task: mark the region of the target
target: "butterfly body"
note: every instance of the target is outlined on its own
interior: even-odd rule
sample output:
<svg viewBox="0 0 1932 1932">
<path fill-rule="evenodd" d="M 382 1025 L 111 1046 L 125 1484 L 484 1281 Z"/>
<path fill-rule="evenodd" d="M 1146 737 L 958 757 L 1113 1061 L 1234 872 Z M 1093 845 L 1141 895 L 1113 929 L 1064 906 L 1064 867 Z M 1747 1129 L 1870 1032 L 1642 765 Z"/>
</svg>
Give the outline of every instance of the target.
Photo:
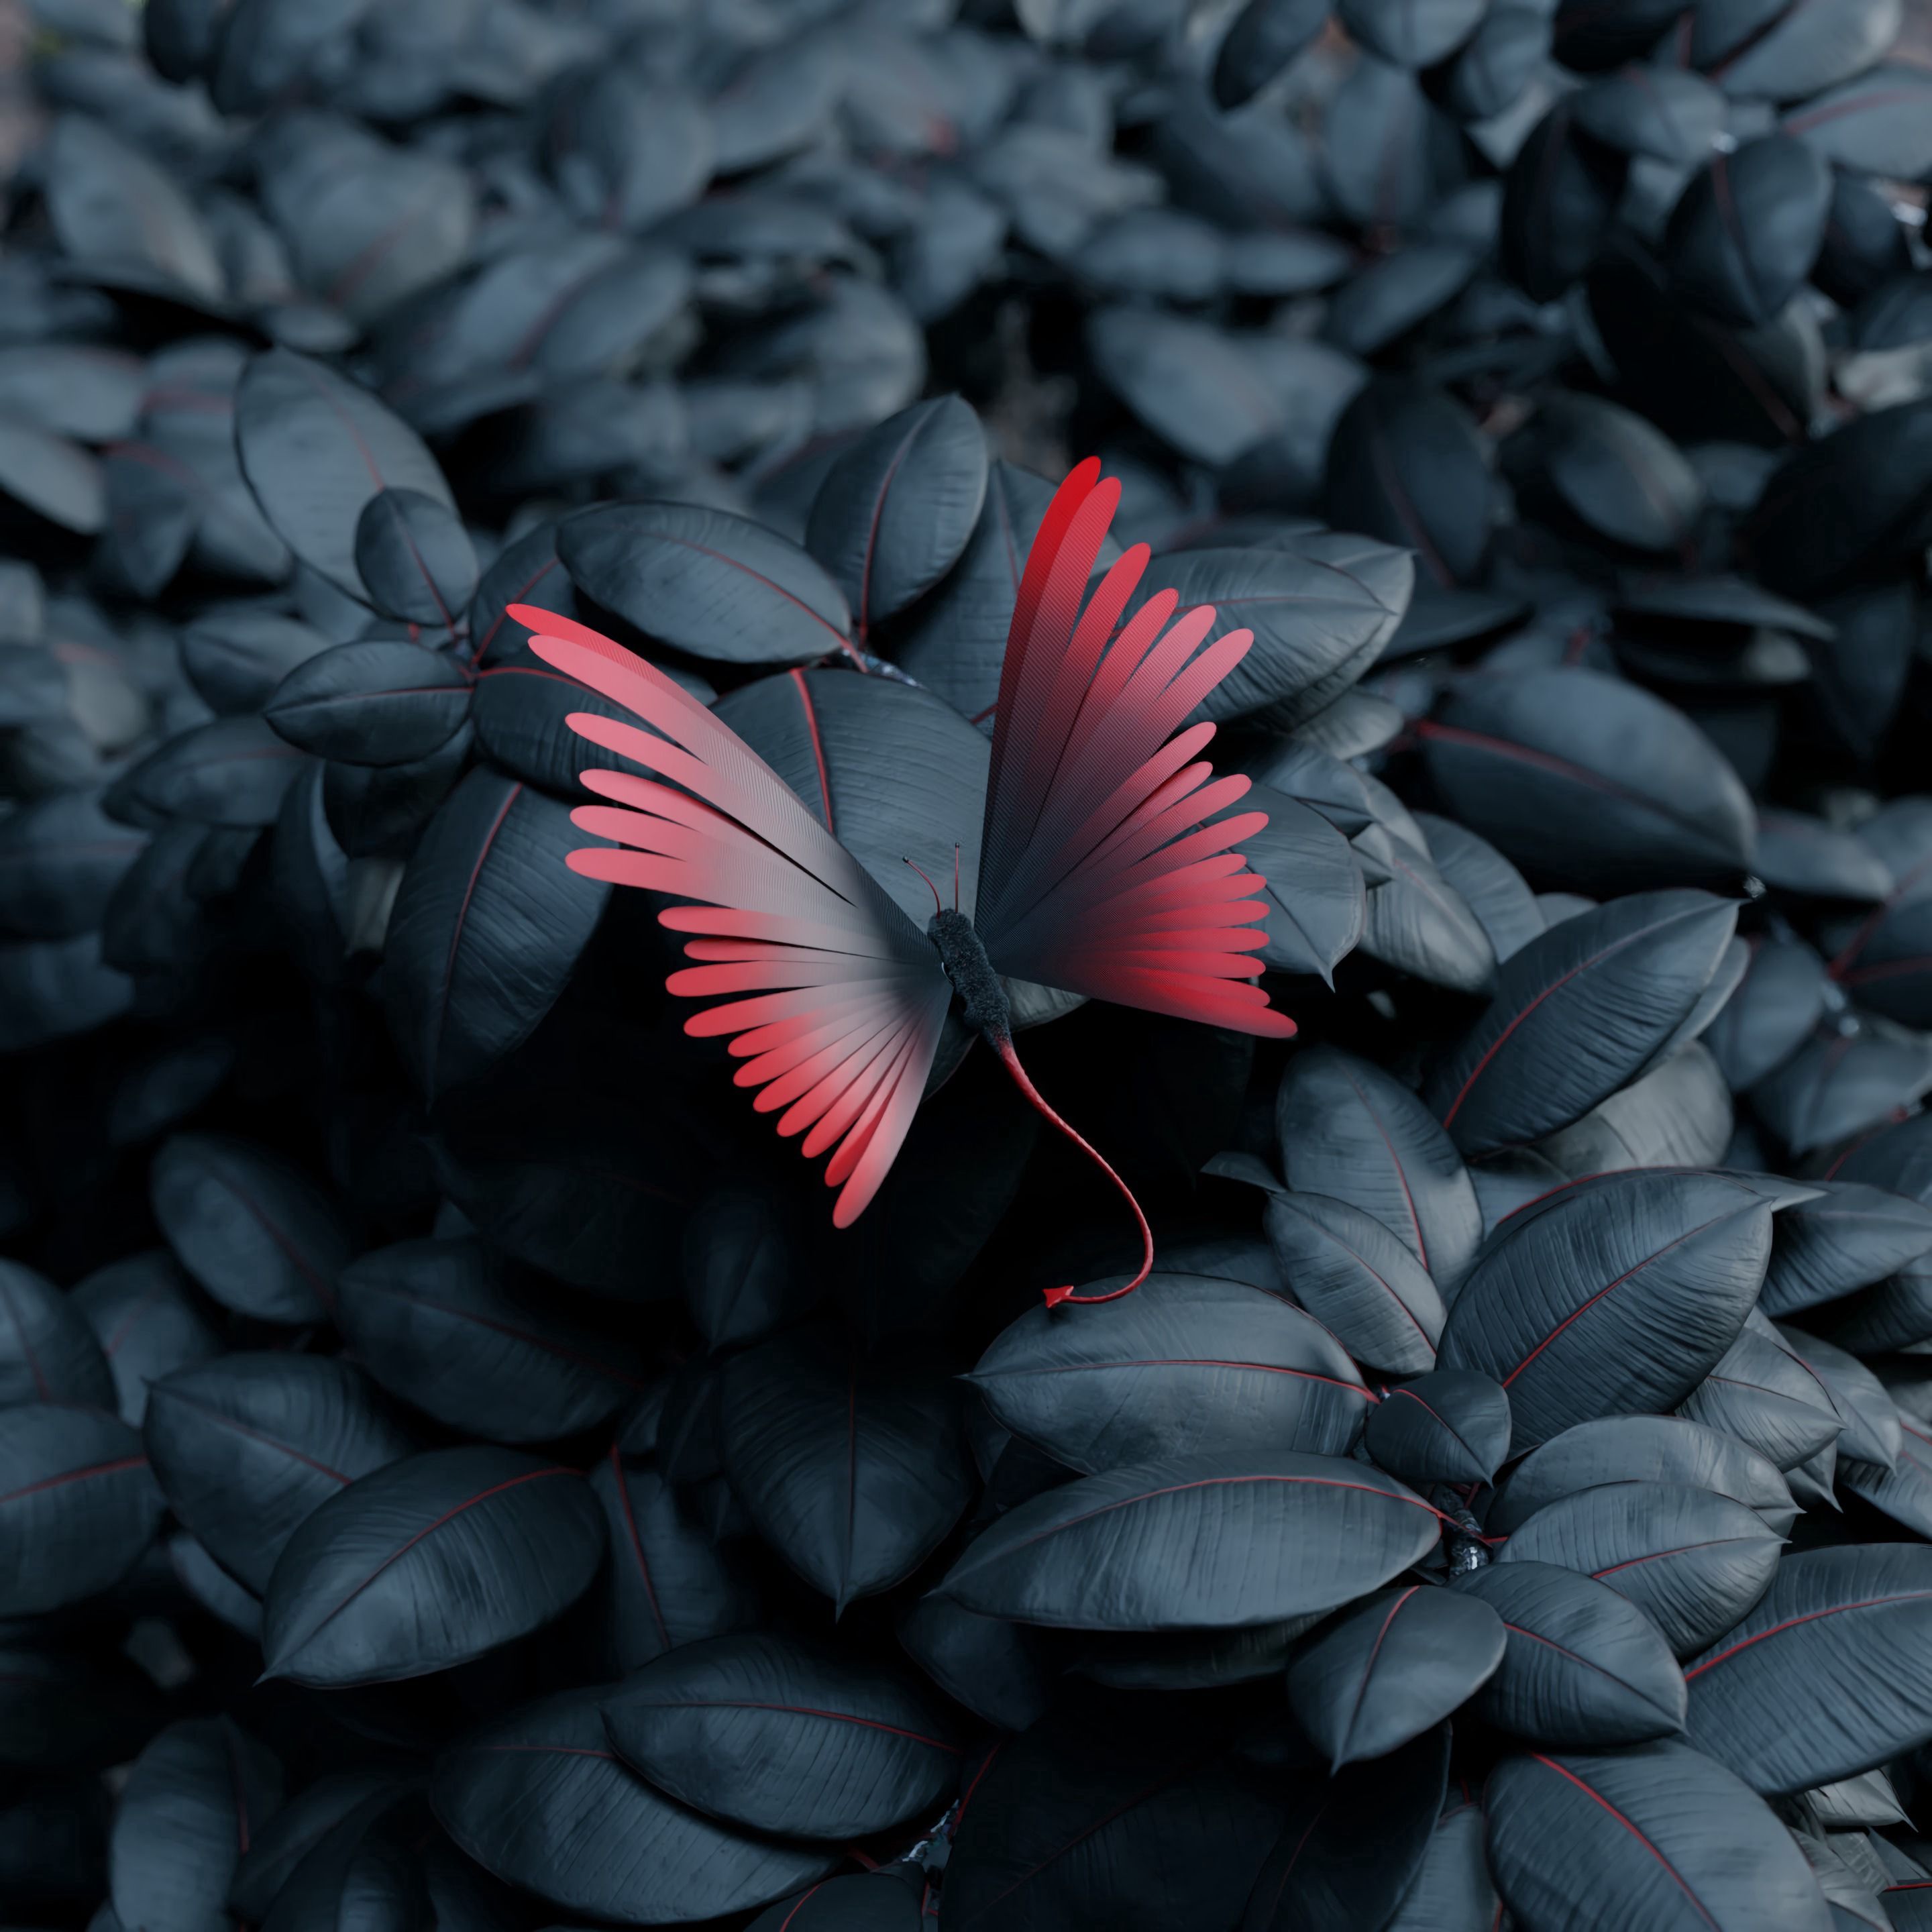
<svg viewBox="0 0 1932 1932">
<path fill-rule="evenodd" d="M 875 1196 L 912 1125 L 955 998 L 1030 1104 L 1103 1168 L 1133 1211 L 1143 1240 L 1142 1280 L 1153 1265 L 1152 1234 L 1124 1181 L 1034 1089 L 1013 1046 L 1006 979 L 1277 1039 L 1296 1030 L 1257 985 L 1268 905 L 1238 844 L 1267 824 L 1265 814 L 1231 811 L 1250 784 L 1198 758 L 1215 727 L 1188 720 L 1250 648 L 1244 630 L 1208 641 L 1216 613 L 1201 606 L 1180 615 L 1171 589 L 1129 608 L 1150 554 L 1132 544 L 1094 583 L 1120 489 L 1090 458 L 1065 479 L 1041 523 L 1018 588 L 1000 686 L 972 910 L 940 908 L 922 931 L 771 767 L 712 712 L 648 662 L 575 621 L 524 604 L 509 607 L 540 658 L 641 718 L 648 730 L 602 714 L 572 713 L 572 730 L 656 776 L 599 767 L 580 774 L 584 788 L 610 802 L 578 808 L 574 822 L 608 844 L 578 849 L 568 861 L 580 874 L 665 895 L 660 922 L 684 935 L 691 966 L 670 975 L 669 992 L 706 1003 L 686 1022 L 692 1035 L 725 1038 L 740 1084 L 809 1159 L 825 1154 L 836 1226 L 849 1226 Z M 1110 1298 L 1054 1289 L 1048 1303 Z"/>
<path fill-rule="evenodd" d="M 1010 1037 L 1010 1003 L 1000 978 L 969 916 L 956 910 L 941 908 L 928 923 L 926 933 L 938 950 L 941 966 L 960 1004 L 966 1024 L 995 1045 Z"/>
</svg>

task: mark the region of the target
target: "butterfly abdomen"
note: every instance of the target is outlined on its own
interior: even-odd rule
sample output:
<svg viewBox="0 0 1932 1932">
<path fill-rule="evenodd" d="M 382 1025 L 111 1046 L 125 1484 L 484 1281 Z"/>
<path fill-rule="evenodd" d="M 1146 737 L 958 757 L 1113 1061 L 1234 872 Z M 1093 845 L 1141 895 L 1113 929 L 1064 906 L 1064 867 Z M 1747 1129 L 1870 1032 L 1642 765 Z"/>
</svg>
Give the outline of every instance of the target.
<svg viewBox="0 0 1932 1932">
<path fill-rule="evenodd" d="M 940 953 L 942 965 L 962 1002 L 967 1024 L 996 1042 L 1010 1036 L 1010 1006 L 1005 989 L 969 916 L 956 910 L 942 910 L 928 923 L 927 932 Z"/>
</svg>

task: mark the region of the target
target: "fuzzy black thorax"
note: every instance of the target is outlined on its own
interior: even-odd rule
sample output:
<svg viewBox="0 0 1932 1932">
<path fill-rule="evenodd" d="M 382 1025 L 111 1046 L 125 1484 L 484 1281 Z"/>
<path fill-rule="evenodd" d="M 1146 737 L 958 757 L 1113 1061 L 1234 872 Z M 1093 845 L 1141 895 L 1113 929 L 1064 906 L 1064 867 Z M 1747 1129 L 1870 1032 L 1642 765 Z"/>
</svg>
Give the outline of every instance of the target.
<svg viewBox="0 0 1932 1932">
<path fill-rule="evenodd" d="M 940 952 L 942 965 L 961 1000 L 966 1022 L 996 1043 L 1010 1036 L 1010 1006 L 1004 986 L 968 916 L 957 910 L 940 910 L 928 924 L 927 932 Z"/>
</svg>

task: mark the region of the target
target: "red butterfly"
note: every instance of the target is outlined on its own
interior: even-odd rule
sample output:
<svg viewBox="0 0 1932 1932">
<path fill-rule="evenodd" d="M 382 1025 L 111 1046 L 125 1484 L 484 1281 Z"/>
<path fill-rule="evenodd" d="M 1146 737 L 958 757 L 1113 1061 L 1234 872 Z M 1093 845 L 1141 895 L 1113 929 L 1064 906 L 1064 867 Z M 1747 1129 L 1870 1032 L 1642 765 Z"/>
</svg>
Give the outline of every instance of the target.
<svg viewBox="0 0 1932 1932">
<path fill-rule="evenodd" d="M 716 1000 L 686 1022 L 691 1035 L 729 1035 L 736 1079 L 810 1159 L 832 1149 L 825 1180 L 840 1190 L 833 1222 L 848 1226 L 873 1199 L 910 1129 L 954 997 L 1034 1106 L 1101 1165 L 1133 1208 L 1144 1246 L 1140 1274 L 1111 1295 L 1048 1290 L 1047 1302 L 1108 1300 L 1138 1286 L 1153 1266 L 1152 1234 L 1125 1183 L 1036 1092 L 1016 1054 L 1002 974 L 1156 1012 L 1279 1038 L 1296 1031 L 1256 984 L 1267 907 L 1236 846 L 1268 822 L 1259 811 L 1218 818 L 1250 786 L 1196 758 L 1215 732 L 1209 722 L 1175 729 L 1245 656 L 1252 634 L 1238 629 L 1200 650 L 1216 614 L 1201 605 L 1171 624 L 1178 594 L 1162 590 L 1114 634 L 1150 557 L 1144 543 L 1127 549 L 1081 608 L 1120 494 L 1090 458 L 1067 476 L 1046 511 L 1016 596 L 998 698 L 976 905 L 937 911 L 923 934 L 770 766 L 713 714 L 649 663 L 590 628 L 530 605 L 509 607 L 544 660 L 646 721 L 653 733 L 590 713 L 568 718 L 578 735 L 670 782 L 591 769 L 580 782 L 616 804 L 582 806 L 572 816 L 582 830 L 634 849 L 580 848 L 568 860 L 580 874 L 689 900 L 659 914 L 697 964 L 669 978 L 673 994 Z"/>
</svg>

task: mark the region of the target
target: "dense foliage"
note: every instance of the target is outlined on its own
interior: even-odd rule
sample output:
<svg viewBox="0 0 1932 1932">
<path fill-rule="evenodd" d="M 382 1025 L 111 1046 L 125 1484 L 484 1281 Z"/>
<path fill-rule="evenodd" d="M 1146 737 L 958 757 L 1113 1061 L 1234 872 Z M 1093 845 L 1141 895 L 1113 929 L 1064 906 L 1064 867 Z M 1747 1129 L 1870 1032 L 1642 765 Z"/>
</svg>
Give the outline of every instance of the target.
<svg viewBox="0 0 1932 1932">
<path fill-rule="evenodd" d="M 1889 56 L 1898 0 L 34 0 L 34 98 L 0 266 L 0 1918 L 100 1932 L 511 1932 L 596 1923 L 941 1932 L 1814 1932 L 1932 1925 L 1932 824 L 1924 590 L 1932 522 L 1932 275 L 1917 230 L 1932 158 L 1932 74 Z M 1268 991 L 1302 1029 L 1286 1046 L 1011 987 L 1031 1072 L 1147 1205 L 1157 1272 L 1122 1300 L 1050 1311 L 1043 1287 L 1120 1280 L 1138 1251 L 1118 1199 L 958 1034 L 884 1192 L 853 1229 L 675 1010 L 654 905 L 569 872 L 589 696 L 530 652 L 511 602 L 580 618 L 643 651 L 754 746 L 922 926 L 929 902 L 902 854 L 976 855 L 994 699 L 1018 574 L 1054 482 L 1090 451 L 1126 483 L 1116 537 L 1153 547 L 1148 578 L 1256 640 L 1205 710 L 1265 810 Z"/>
</svg>

